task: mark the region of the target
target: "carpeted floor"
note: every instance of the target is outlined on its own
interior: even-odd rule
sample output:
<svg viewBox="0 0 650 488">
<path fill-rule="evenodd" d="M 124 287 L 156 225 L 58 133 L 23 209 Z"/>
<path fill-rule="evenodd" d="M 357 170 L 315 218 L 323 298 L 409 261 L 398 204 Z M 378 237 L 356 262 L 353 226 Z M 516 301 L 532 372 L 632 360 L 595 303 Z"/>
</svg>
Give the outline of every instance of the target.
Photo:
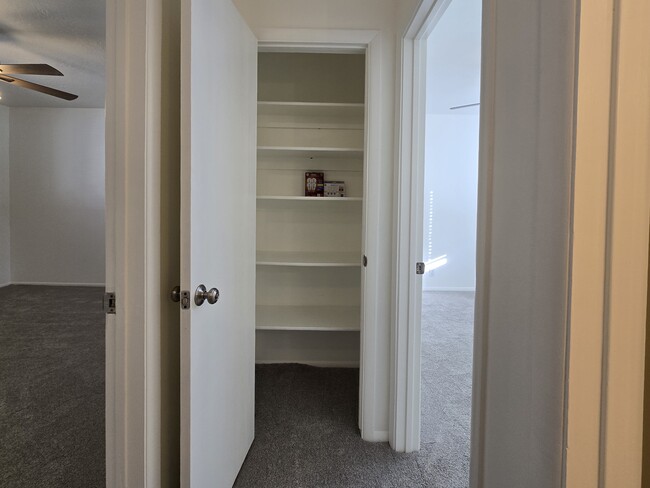
<svg viewBox="0 0 650 488">
<path fill-rule="evenodd" d="M 463 488 L 468 486 L 471 391 L 471 367 L 474 293 L 461 292 L 427 292 L 423 298 L 422 349 L 422 449 L 419 453 L 405 454 L 394 453 L 387 444 L 368 443 L 361 440 L 356 426 L 358 410 L 358 369 L 327 369 L 296 365 L 266 365 L 256 367 L 256 438 L 234 486 L 241 488 L 264 487 L 420 487 Z"/>
<path fill-rule="evenodd" d="M 422 373 L 422 448 L 419 453 L 397 454 L 384 444 L 362 442 L 358 434 L 358 370 L 313 368 L 299 365 L 258 366 L 256 376 L 256 439 L 236 483 L 236 487 L 288 488 L 293 487 L 418 487 L 465 488 L 468 482 L 473 293 L 425 293 L 423 298 Z M 10 286 L 0 290 L 0 487 L 94 488 L 104 486 L 104 316 L 101 308 L 102 288 Z"/>
<path fill-rule="evenodd" d="M 0 486 L 10 488 L 76 488 L 105 487 L 104 353 L 104 316 L 101 308 L 103 289 L 81 287 L 10 286 L 0 290 Z"/>
</svg>

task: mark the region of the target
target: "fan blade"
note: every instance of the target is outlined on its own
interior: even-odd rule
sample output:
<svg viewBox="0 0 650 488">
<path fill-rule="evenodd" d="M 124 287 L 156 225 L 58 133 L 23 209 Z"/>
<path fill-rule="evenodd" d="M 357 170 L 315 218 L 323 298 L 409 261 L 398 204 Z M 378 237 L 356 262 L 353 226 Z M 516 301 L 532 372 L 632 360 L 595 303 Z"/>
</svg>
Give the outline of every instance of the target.
<svg viewBox="0 0 650 488">
<path fill-rule="evenodd" d="M 39 75 L 62 76 L 64 75 L 58 70 L 47 64 L 0 64 L 0 72 L 7 74 L 22 74 Z"/>
<path fill-rule="evenodd" d="M 0 74 L 0 81 L 2 81 L 26 88 L 59 98 L 71 101 L 77 99 L 79 96 L 72 94 L 48 87 L 16 78 L 3 75 Z"/>
</svg>

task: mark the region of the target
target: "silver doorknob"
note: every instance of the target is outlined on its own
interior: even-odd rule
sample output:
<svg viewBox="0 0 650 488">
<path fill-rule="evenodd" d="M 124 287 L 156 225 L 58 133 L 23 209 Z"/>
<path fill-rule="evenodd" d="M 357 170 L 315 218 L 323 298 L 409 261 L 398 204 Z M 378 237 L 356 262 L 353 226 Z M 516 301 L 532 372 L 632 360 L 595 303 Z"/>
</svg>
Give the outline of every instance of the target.
<svg viewBox="0 0 650 488">
<path fill-rule="evenodd" d="M 201 306 L 206 300 L 210 304 L 214 304 L 218 301 L 219 297 L 219 293 L 218 289 L 214 288 L 207 290 L 206 286 L 202 284 L 196 288 L 195 294 L 194 301 L 197 306 Z"/>
</svg>

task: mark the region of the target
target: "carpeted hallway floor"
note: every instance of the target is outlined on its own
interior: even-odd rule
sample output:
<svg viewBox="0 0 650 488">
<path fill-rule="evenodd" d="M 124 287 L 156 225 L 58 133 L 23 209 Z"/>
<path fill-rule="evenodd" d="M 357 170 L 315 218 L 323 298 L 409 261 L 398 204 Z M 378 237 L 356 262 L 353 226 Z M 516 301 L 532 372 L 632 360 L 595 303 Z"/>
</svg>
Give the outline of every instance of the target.
<svg viewBox="0 0 650 488">
<path fill-rule="evenodd" d="M 256 438 L 235 485 L 239 488 L 261 487 L 401 487 L 463 488 L 468 487 L 473 318 L 474 294 L 465 292 L 426 292 L 423 297 L 422 350 L 422 444 L 419 453 L 397 454 L 386 444 L 368 443 L 361 440 L 357 430 L 358 400 L 358 369 L 327 369 L 296 365 L 266 365 L 256 367 Z"/>
<path fill-rule="evenodd" d="M 15 488 L 92 488 L 105 486 L 104 434 L 105 426 L 104 366 L 105 362 L 104 316 L 101 308 L 103 289 L 81 287 L 10 286 L 0 290 L 0 487 Z"/>
<path fill-rule="evenodd" d="M 361 441 L 357 427 L 358 397 L 358 369 L 325 369 L 296 365 L 259 366 L 256 375 L 256 439 L 235 486 L 274 488 L 305 487 L 415 487 L 466 488 L 468 480 L 473 293 L 425 293 L 423 299 L 422 390 L 422 450 L 414 454 L 397 454 L 386 445 Z M 104 316 L 101 308 L 102 288 L 10 286 L 0 290 L 0 487 L 92 488 L 104 486 Z"/>
</svg>

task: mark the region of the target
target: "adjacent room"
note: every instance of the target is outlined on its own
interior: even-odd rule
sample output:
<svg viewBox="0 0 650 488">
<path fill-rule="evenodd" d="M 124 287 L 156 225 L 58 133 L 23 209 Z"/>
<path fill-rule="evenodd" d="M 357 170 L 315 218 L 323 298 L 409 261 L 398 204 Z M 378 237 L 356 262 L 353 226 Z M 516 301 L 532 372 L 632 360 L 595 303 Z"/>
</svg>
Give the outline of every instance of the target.
<svg viewBox="0 0 650 488">
<path fill-rule="evenodd" d="M 3 15 L 0 30 L 2 49 L 0 84 L 0 381 L 0 485 L 13 487 L 58 486 L 98 487 L 105 485 L 104 409 L 105 342 L 102 303 L 105 276 L 104 183 L 104 66 L 105 6 L 103 1 L 59 1 L 51 10 L 36 1 L 16 2 L 1 0 L 0 5 Z"/>
<path fill-rule="evenodd" d="M 481 0 L 453 0 L 435 26 L 427 42 L 424 203 L 423 216 L 423 258 L 425 269 L 422 285 L 421 346 L 421 449 L 449 469 L 451 481 L 443 486 L 463 487 L 468 485 L 472 386 L 472 362 L 476 268 L 476 244 L 481 37 Z"/>
</svg>

